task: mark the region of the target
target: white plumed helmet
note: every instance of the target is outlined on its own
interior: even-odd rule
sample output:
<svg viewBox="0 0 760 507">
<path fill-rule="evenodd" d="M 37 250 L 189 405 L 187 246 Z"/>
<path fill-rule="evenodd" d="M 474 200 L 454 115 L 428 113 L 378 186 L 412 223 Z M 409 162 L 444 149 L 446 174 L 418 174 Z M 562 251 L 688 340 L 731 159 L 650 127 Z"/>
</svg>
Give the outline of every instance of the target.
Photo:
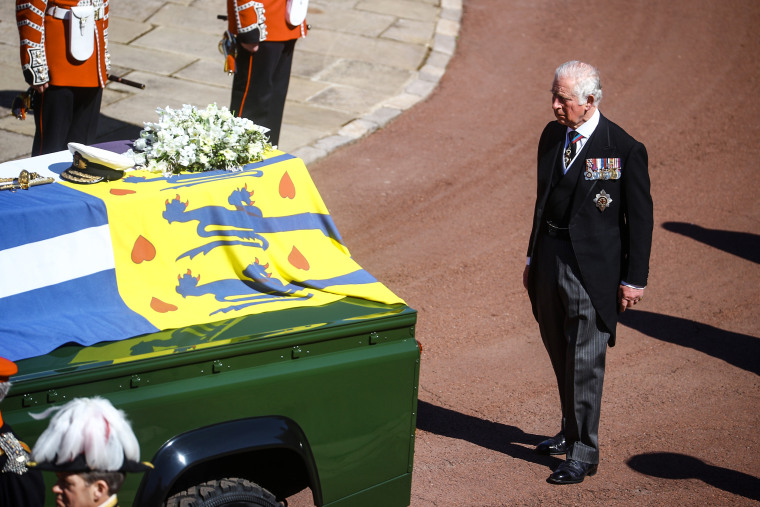
<svg viewBox="0 0 760 507">
<path fill-rule="evenodd" d="M 108 471 L 129 472 L 147 471 L 153 467 L 148 463 L 140 463 L 140 453 L 139 444 L 123 411 L 117 409 L 106 399 L 99 397 L 77 398 L 59 407 L 53 407 L 40 414 L 30 414 L 36 419 L 44 419 L 54 412 L 47 429 L 41 434 L 32 451 L 33 466 L 39 469 L 64 472 Z"/>
</svg>

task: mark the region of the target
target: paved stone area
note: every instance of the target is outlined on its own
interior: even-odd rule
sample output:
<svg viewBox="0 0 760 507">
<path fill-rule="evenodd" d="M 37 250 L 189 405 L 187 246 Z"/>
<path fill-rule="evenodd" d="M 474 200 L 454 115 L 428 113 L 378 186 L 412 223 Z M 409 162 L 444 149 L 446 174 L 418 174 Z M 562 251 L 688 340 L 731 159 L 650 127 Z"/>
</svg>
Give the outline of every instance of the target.
<svg viewBox="0 0 760 507">
<path fill-rule="evenodd" d="M 311 0 L 307 20 L 311 26 L 309 35 L 297 44 L 279 148 L 299 156 L 309 163 L 376 130 L 429 95 L 435 88 L 454 52 L 462 13 L 462 0 Z M 145 121 L 156 121 L 156 107 L 179 107 L 185 103 L 203 107 L 211 102 L 229 106 L 231 77 L 223 71 L 223 58 L 216 47 L 227 24 L 216 16 L 225 13 L 225 0 L 120 0 L 111 3 L 109 46 L 114 74 L 146 84 L 142 90 L 111 82 L 105 89 L 99 129 L 99 141 L 136 138 Z M 13 98 L 27 88 L 21 73 L 14 5 L 5 1 L 0 11 L 0 162 L 26 157 L 30 153 L 34 128 L 33 118 L 17 121 L 10 111 Z"/>
</svg>

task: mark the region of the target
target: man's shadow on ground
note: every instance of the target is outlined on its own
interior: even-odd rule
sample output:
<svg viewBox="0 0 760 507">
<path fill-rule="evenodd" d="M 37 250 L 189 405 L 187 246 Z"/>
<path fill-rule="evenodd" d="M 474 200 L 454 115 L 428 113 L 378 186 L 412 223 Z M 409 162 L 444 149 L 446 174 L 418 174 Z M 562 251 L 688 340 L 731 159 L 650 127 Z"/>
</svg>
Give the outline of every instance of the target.
<svg viewBox="0 0 760 507">
<path fill-rule="evenodd" d="M 418 429 L 439 435 L 466 441 L 490 450 L 502 453 L 515 458 L 556 468 L 562 460 L 556 457 L 539 455 L 534 452 L 534 447 L 548 436 L 542 435 L 529 434 L 516 427 L 475 417 L 419 400 L 417 424 Z"/>
<path fill-rule="evenodd" d="M 760 235 L 749 233 L 704 228 L 698 225 L 681 222 L 666 222 L 661 225 L 665 230 L 685 236 L 755 263 L 760 264 Z"/>
<path fill-rule="evenodd" d="M 489 421 L 419 400 L 417 424 L 418 429 L 442 436 L 464 440 L 473 444 L 522 460 L 547 466 L 553 469 L 563 460 L 559 457 L 538 455 L 532 449 L 547 436 L 526 433 L 517 427 Z M 710 465 L 694 457 L 677 453 L 661 452 L 636 455 L 627 460 L 628 466 L 639 473 L 653 477 L 676 480 L 691 479 L 698 479 L 715 488 L 754 500 L 760 500 L 760 479 L 745 473 L 721 467 Z"/>
<path fill-rule="evenodd" d="M 637 310 L 626 312 L 620 315 L 620 323 L 654 338 L 685 347 L 692 348 L 760 376 L 760 338 L 739 333 L 732 332 L 683 318 Z"/>
<path fill-rule="evenodd" d="M 760 338 L 748 335 L 726 331 L 715 327 L 680 318 L 642 311 L 622 313 L 620 322 L 641 332 L 658 339 L 698 350 L 760 376 Z M 754 263 L 760 264 L 760 235 L 749 233 L 705 228 L 698 225 L 681 222 L 666 222 L 661 225 L 665 230 L 685 236 Z"/>
<path fill-rule="evenodd" d="M 129 123 L 101 114 L 99 119 L 98 128 L 98 133 L 96 141 L 97 144 L 108 142 L 127 140 L 132 141 L 140 138 L 140 133 L 143 127 Z"/>
<path fill-rule="evenodd" d="M 22 89 L 16 90 L 0 90 L 0 107 L 4 108 L 11 109 L 14 101 L 17 97 L 26 91 L 26 88 Z"/>
<path fill-rule="evenodd" d="M 698 479 L 709 485 L 727 492 L 755 500 L 760 500 L 760 479 L 741 472 L 708 464 L 694 457 L 678 453 L 660 452 L 658 453 L 650 453 L 634 456 L 627 461 L 628 466 L 639 473 L 654 477 L 677 480 L 688 479 Z"/>
</svg>

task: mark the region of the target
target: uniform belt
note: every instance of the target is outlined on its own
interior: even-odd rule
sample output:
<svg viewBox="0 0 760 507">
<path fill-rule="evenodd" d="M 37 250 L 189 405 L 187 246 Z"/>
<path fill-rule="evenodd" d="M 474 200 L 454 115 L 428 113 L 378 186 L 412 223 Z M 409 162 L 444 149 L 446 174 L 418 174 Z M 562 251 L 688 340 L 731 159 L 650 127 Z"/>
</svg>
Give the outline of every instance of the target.
<svg viewBox="0 0 760 507">
<path fill-rule="evenodd" d="M 52 16 L 57 19 L 65 19 L 68 14 L 69 14 L 70 10 L 68 9 L 56 6 L 50 6 L 46 11 L 48 15 Z M 100 19 L 104 17 L 104 7 L 101 7 L 94 10 L 94 16 L 96 20 Z"/>
<path fill-rule="evenodd" d="M 550 237 L 559 239 L 570 240 L 569 228 L 565 227 L 560 227 L 548 220 L 545 221 L 544 232 Z"/>
</svg>

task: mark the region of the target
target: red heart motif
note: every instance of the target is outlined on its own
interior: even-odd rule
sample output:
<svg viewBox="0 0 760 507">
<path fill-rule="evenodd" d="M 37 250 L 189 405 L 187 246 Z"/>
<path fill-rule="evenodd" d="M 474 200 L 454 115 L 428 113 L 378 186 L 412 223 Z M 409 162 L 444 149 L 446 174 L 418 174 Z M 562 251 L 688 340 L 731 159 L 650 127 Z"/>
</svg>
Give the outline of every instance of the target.
<svg viewBox="0 0 760 507">
<path fill-rule="evenodd" d="M 294 245 L 288 257 L 288 261 L 295 267 L 302 270 L 307 271 L 311 268 L 308 261 L 298 249 Z"/>
<path fill-rule="evenodd" d="M 159 313 L 165 313 L 178 310 L 178 307 L 172 304 L 166 303 L 157 298 L 153 297 L 151 301 L 150 306 L 153 310 Z"/>
<path fill-rule="evenodd" d="M 280 181 L 279 186 L 279 193 L 282 198 L 294 199 L 296 193 L 296 189 L 294 184 L 287 171 L 283 175 Z"/>
<path fill-rule="evenodd" d="M 131 254 L 131 259 L 135 264 L 139 264 L 144 261 L 150 261 L 154 259 L 156 255 L 156 250 L 153 244 L 141 235 L 140 235 L 135 242 Z"/>
</svg>

